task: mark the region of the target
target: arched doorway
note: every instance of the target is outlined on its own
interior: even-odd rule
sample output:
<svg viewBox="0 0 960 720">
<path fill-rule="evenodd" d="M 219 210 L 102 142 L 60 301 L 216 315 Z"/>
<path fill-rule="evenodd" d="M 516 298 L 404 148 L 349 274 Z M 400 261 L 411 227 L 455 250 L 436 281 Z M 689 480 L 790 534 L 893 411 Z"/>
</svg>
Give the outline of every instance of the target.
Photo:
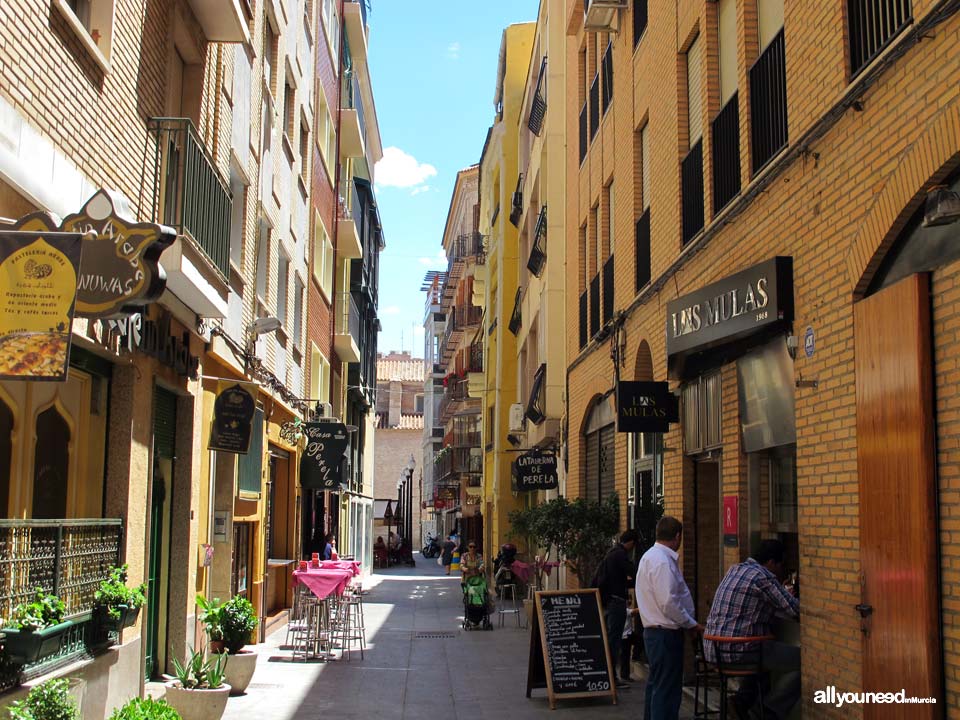
<svg viewBox="0 0 960 720">
<path fill-rule="evenodd" d="M 583 498 L 594 501 L 602 501 L 615 492 L 615 425 L 616 417 L 612 395 L 599 396 L 592 402 L 583 427 L 583 463 L 584 473 Z"/>
<path fill-rule="evenodd" d="M 71 430 L 66 420 L 55 405 L 46 409 L 37 416 L 32 505 L 32 516 L 36 519 L 53 519 L 67 517 L 67 510 Z"/>
</svg>

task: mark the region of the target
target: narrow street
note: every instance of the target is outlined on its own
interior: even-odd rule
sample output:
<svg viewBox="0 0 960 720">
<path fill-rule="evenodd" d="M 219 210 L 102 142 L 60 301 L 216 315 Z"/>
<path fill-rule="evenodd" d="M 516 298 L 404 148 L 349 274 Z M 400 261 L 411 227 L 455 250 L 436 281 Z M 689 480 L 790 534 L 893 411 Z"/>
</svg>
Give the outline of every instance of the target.
<svg viewBox="0 0 960 720">
<path fill-rule="evenodd" d="M 292 663 L 289 652 L 280 649 L 286 633 L 283 629 L 273 632 L 266 645 L 258 646 L 258 667 L 246 695 L 230 699 L 224 719 L 305 720 L 320 718 L 397 720 L 423 717 L 433 720 L 496 720 L 575 716 L 582 718 L 638 718 L 642 716 L 642 682 L 622 693 L 615 707 L 606 699 L 558 702 L 555 712 L 549 709 L 545 690 L 536 690 L 529 701 L 525 696 L 529 635 L 528 629 L 517 629 L 515 617 L 506 615 L 503 629 L 498 626 L 497 615 L 493 614 L 494 631 L 461 631 L 462 604 L 458 578 L 446 577 L 437 563 L 418 558 L 417 568 L 391 568 L 374 575 L 364 603 L 369 646 L 362 661 L 356 652 L 352 660 L 327 663 Z"/>
</svg>

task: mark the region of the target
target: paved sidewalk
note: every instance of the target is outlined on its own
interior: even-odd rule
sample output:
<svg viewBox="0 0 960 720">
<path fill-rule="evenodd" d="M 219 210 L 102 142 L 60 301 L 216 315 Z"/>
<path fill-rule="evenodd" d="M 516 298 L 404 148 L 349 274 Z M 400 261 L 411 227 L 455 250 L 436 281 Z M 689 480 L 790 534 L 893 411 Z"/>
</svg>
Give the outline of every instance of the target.
<svg viewBox="0 0 960 720">
<path fill-rule="evenodd" d="M 364 601 L 369 645 L 363 661 L 356 652 L 350 662 L 313 663 L 289 662 L 289 652 L 278 649 L 285 637 L 285 628 L 273 633 L 266 643 L 257 647 L 260 654 L 256 673 L 246 696 L 231 698 L 224 717 L 228 720 L 311 720 L 323 718 L 376 720 L 502 720 L 569 717 L 637 720 L 642 717 L 643 683 L 621 693 L 617 706 L 606 699 L 558 702 L 556 711 L 550 711 L 545 690 L 534 691 L 532 700 L 525 697 L 530 631 L 517 629 L 515 619 L 508 615 L 504 628 L 497 627 L 491 632 L 461 630 L 462 601 L 458 578 L 444 576 L 437 563 L 417 557 L 417 567 L 382 570 L 372 578 Z M 438 632 L 451 633 L 450 637 L 435 637 Z"/>
</svg>

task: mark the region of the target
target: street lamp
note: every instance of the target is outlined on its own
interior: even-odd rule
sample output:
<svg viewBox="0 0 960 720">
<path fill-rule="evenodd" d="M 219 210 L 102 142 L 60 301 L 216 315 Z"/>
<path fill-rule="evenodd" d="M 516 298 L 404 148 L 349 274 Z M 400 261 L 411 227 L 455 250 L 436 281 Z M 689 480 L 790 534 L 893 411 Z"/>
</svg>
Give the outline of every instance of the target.
<svg viewBox="0 0 960 720">
<path fill-rule="evenodd" d="M 406 534 L 409 542 L 412 542 L 412 500 L 413 478 L 416 462 L 412 453 L 405 468 L 406 478 Z M 413 564 L 413 560 L 412 551 L 413 547 L 411 543 L 410 563 Z"/>
</svg>

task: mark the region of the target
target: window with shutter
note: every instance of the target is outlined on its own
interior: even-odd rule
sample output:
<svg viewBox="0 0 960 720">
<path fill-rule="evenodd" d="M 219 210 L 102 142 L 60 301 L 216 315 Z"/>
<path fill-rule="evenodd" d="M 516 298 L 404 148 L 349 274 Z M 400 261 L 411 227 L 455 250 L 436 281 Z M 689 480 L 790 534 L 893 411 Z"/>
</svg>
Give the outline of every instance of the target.
<svg viewBox="0 0 960 720">
<path fill-rule="evenodd" d="M 238 456 L 238 488 L 241 494 L 251 494 L 259 496 L 261 489 L 263 453 L 263 438 L 264 414 L 262 409 L 257 408 L 253 418 L 249 450 L 247 454 Z"/>
</svg>

